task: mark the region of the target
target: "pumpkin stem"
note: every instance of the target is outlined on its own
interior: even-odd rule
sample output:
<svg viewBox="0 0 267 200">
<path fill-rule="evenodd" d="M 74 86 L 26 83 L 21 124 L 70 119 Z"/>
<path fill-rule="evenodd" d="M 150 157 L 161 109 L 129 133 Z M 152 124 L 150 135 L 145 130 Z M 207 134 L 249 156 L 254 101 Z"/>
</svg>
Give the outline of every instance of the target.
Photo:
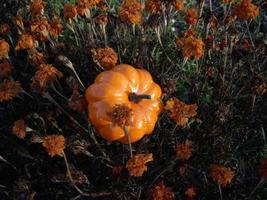
<svg viewBox="0 0 267 200">
<path fill-rule="evenodd" d="M 151 99 L 151 95 L 148 95 L 144 94 L 138 95 L 135 93 L 130 93 L 128 97 L 130 101 L 134 103 L 138 103 L 143 99 Z"/>
<path fill-rule="evenodd" d="M 129 133 L 128 128 L 127 126 L 124 126 L 123 129 L 128 141 L 129 148 L 130 152 L 130 157 L 132 158 L 133 157 L 133 153 L 132 148 L 131 141 Z"/>
</svg>

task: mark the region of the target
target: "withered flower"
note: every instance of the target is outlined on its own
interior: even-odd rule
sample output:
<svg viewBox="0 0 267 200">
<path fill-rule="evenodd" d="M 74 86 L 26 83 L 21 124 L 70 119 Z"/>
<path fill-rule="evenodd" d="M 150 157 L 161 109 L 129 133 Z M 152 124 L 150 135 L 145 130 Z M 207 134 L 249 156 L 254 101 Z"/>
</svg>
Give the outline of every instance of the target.
<svg viewBox="0 0 267 200">
<path fill-rule="evenodd" d="M 31 32 L 33 36 L 35 39 L 43 41 L 47 39 L 47 35 L 50 31 L 51 27 L 48 21 L 46 20 L 48 19 L 41 19 L 43 20 L 38 20 L 33 22 L 30 27 Z"/>
<path fill-rule="evenodd" d="M 153 154 L 149 153 L 150 154 L 138 154 L 134 155 L 131 159 L 127 161 L 126 166 L 127 170 L 128 170 L 130 175 L 133 176 L 142 176 L 145 171 L 146 173 L 147 169 L 146 163 L 152 161 L 153 161 Z"/>
<path fill-rule="evenodd" d="M 0 35 L 5 34 L 9 32 L 10 32 L 10 26 L 7 24 L 1 24 L 0 27 Z"/>
<path fill-rule="evenodd" d="M 14 123 L 12 129 L 13 134 L 15 134 L 18 138 L 23 139 L 26 137 L 27 131 L 26 133 L 26 128 L 25 121 L 23 120 L 19 120 L 15 122 Z"/>
<path fill-rule="evenodd" d="M 4 80 L 4 82 L 0 83 L 0 102 L 3 101 L 7 101 L 12 99 L 18 95 L 22 90 L 20 83 L 18 82 L 8 80 Z"/>
<path fill-rule="evenodd" d="M 112 169 L 112 175 L 115 177 L 120 177 L 124 168 L 124 166 L 120 165 L 115 165 Z"/>
<path fill-rule="evenodd" d="M 195 187 L 191 186 L 192 187 L 188 187 L 185 191 L 185 196 L 189 199 L 191 200 L 192 199 L 197 196 L 197 191 Z"/>
<path fill-rule="evenodd" d="M 192 8 L 188 9 L 185 11 L 185 19 L 186 23 L 190 25 L 193 25 L 197 24 L 198 18 L 198 14 L 196 9 Z"/>
<path fill-rule="evenodd" d="M 131 121 L 131 117 L 133 112 L 128 106 L 121 104 L 123 105 L 115 105 L 112 109 L 108 114 L 109 115 L 111 119 L 113 124 L 122 127 L 129 126 Z"/>
<path fill-rule="evenodd" d="M 167 187 L 163 182 L 164 181 L 160 181 L 159 183 L 155 185 L 146 192 L 146 200 L 174 200 L 174 193 L 172 192 L 171 188 Z"/>
<path fill-rule="evenodd" d="M 262 178 L 265 178 L 263 179 L 267 180 L 267 158 L 262 158 L 260 161 L 259 172 Z"/>
<path fill-rule="evenodd" d="M 64 5 L 63 15 L 66 21 L 67 20 L 74 19 L 77 15 L 77 11 L 76 6 L 73 5 L 69 3 L 68 3 Z"/>
<path fill-rule="evenodd" d="M 12 71 L 12 67 L 8 61 L 9 60 L 4 60 L 4 62 L 0 64 L 0 78 L 7 77 L 9 77 L 11 75 Z"/>
<path fill-rule="evenodd" d="M 255 19 L 259 14 L 259 7 L 251 3 L 251 0 L 241 0 L 241 2 L 234 7 L 233 10 L 234 15 L 236 16 L 241 20 L 246 20 Z"/>
<path fill-rule="evenodd" d="M 148 0 L 147 2 L 146 0 L 145 9 L 145 10 L 151 13 L 157 13 L 161 12 L 161 1 L 159 0 Z"/>
<path fill-rule="evenodd" d="M 30 4 L 30 12 L 32 17 L 35 17 L 43 15 L 43 12 L 45 4 L 43 1 L 44 0 L 33 0 Z"/>
<path fill-rule="evenodd" d="M 56 37 L 60 35 L 62 31 L 62 25 L 59 20 L 56 16 L 52 16 L 54 17 L 50 20 L 49 25 L 50 23 L 50 28 L 49 33 L 52 37 Z"/>
<path fill-rule="evenodd" d="M 105 12 L 104 14 L 100 14 L 97 18 L 97 20 L 99 24 L 106 25 L 108 22 L 108 16 Z"/>
<path fill-rule="evenodd" d="M 178 99 L 174 97 L 167 101 L 166 107 L 164 108 L 170 112 L 169 114 L 172 119 L 176 121 L 176 123 L 180 126 L 185 126 L 188 122 L 189 118 L 196 116 L 197 114 L 196 109 L 197 111 L 198 106 L 195 104 L 188 105 Z"/>
<path fill-rule="evenodd" d="M 37 68 L 42 64 L 45 64 L 46 62 L 46 60 L 43 54 L 44 53 L 39 52 L 35 49 L 31 49 L 29 52 L 28 57 L 28 59 L 27 57 L 29 63 L 33 66 Z"/>
<path fill-rule="evenodd" d="M 15 48 L 15 50 L 23 50 L 30 49 L 34 48 L 34 40 L 32 36 L 28 34 L 22 34 L 19 39 Z"/>
<path fill-rule="evenodd" d="M 186 140 L 185 143 L 178 144 L 176 148 L 176 155 L 179 159 L 184 160 L 188 160 L 192 155 L 193 148 L 192 141 L 188 140 Z"/>
<path fill-rule="evenodd" d="M 107 47 L 109 48 L 100 48 L 96 49 L 91 53 L 93 53 L 92 57 L 94 61 L 99 63 L 101 67 L 103 67 L 105 69 L 109 69 L 113 68 L 116 64 L 118 59 L 117 53 L 111 48 Z"/>
<path fill-rule="evenodd" d="M 183 10 L 184 6 L 184 0 L 176 0 L 176 1 L 174 6 L 177 11 Z"/>
<path fill-rule="evenodd" d="M 230 169 L 223 166 L 224 165 L 212 164 L 210 168 L 210 174 L 213 180 L 223 187 L 224 187 L 231 182 L 234 176 L 234 172 Z"/>
<path fill-rule="evenodd" d="M 81 113 L 85 111 L 86 109 L 86 102 L 85 98 L 81 95 L 77 86 L 76 86 L 73 88 L 73 92 L 69 100 L 68 105 L 70 108 Z"/>
<path fill-rule="evenodd" d="M 264 79 L 259 75 L 255 75 L 250 81 L 248 85 L 248 87 L 251 93 L 255 95 L 262 96 L 266 91 L 266 85 Z"/>
<path fill-rule="evenodd" d="M 2 59 L 8 57 L 8 55 L 10 47 L 8 43 L 3 39 L 1 40 L 0 41 L 0 59 Z"/>
<path fill-rule="evenodd" d="M 120 8 L 119 14 L 122 21 L 129 23 L 136 24 L 140 24 L 142 16 L 141 9 L 141 3 L 137 0 L 125 0 L 121 7 Z"/>
<path fill-rule="evenodd" d="M 32 84 L 32 88 L 38 91 L 39 88 L 41 91 L 44 90 L 47 85 L 55 81 L 57 77 L 58 78 L 60 78 L 64 75 L 62 73 L 53 66 L 50 64 L 41 64 L 38 70 L 35 74 L 33 78 Z"/>
<path fill-rule="evenodd" d="M 42 145 L 46 150 L 49 156 L 50 155 L 52 157 L 58 155 L 58 156 L 62 156 L 63 155 L 63 151 L 65 147 L 65 139 L 63 135 L 57 135 L 53 134 L 55 135 L 50 135 L 43 138 L 43 141 Z"/>
</svg>

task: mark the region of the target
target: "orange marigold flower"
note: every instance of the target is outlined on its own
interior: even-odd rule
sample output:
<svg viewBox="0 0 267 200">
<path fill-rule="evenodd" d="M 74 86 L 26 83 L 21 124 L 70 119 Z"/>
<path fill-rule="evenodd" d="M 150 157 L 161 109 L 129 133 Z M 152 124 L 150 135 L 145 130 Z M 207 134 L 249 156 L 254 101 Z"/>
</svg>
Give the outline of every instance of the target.
<svg viewBox="0 0 267 200">
<path fill-rule="evenodd" d="M 7 24 L 1 24 L 0 27 L 0 35 L 7 33 L 10 31 L 10 26 Z"/>
<path fill-rule="evenodd" d="M 133 111 L 128 106 L 121 104 L 123 105 L 115 105 L 112 109 L 108 114 L 110 117 L 114 125 L 116 125 L 122 127 L 129 126 L 130 124 L 131 118 Z"/>
<path fill-rule="evenodd" d="M 141 3 L 139 1 L 135 0 L 125 0 L 121 7 L 120 8 L 119 14 L 122 21 L 129 23 L 136 24 L 140 24 L 142 16 L 141 9 Z"/>
<path fill-rule="evenodd" d="M 100 0 L 99 4 L 97 6 L 99 10 L 103 12 L 107 12 L 109 9 L 109 8 L 105 0 Z"/>
<path fill-rule="evenodd" d="M 44 19 L 40 20 L 34 21 L 31 25 L 30 29 L 32 34 L 35 39 L 43 41 L 47 39 L 47 35 L 50 31 L 51 27 L 49 23 L 46 19 Z"/>
<path fill-rule="evenodd" d="M 9 77 L 11 75 L 12 71 L 12 67 L 8 61 L 6 59 L 4 62 L 0 64 L 0 78 L 7 77 Z"/>
<path fill-rule="evenodd" d="M 231 182 L 234 176 L 234 172 L 230 169 L 223 166 L 224 165 L 212 164 L 210 168 L 210 174 L 213 180 L 223 187 L 224 187 Z"/>
<path fill-rule="evenodd" d="M 149 200 L 174 200 L 174 194 L 171 189 L 172 188 L 167 187 L 163 182 L 164 181 L 162 181 L 155 185 L 146 192 L 146 199 Z"/>
<path fill-rule="evenodd" d="M 29 51 L 28 58 L 27 58 L 29 63 L 33 66 L 35 67 L 39 67 L 41 64 L 45 64 L 46 62 L 46 60 L 43 54 L 44 53 L 39 52 L 35 49 L 33 49 Z"/>
<path fill-rule="evenodd" d="M 188 105 L 178 99 L 174 97 L 167 101 L 165 108 L 167 110 L 170 112 L 170 117 L 175 120 L 178 125 L 181 126 L 185 126 L 188 122 L 189 118 L 196 116 L 197 114 L 196 109 L 197 111 L 198 106 L 195 104 Z"/>
<path fill-rule="evenodd" d="M 18 82 L 7 80 L 3 81 L 5 82 L 0 83 L 0 102 L 3 101 L 7 101 L 12 99 L 18 95 L 22 90 L 20 83 Z"/>
<path fill-rule="evenodd" d="M 145 5 L 145 10 L 151 13 L 157 13 L 161 12 L 161 1 L 159 0 L 148 0 Z"/>
<path fill-rule="evenodd" d="M 185 11 L 185 20 L 187 24 L 191 25 L 195 25 L 197 23 L 198 19 L 198 14 L 196 9 L 192 8 L 188 9 Z"/>
<path fill-rule="evenodd" d="M 77 11 L 76 6 L 73 5 L 69 3 L 68 3 L 64 5 L 63 15 L 66 21 L 67 20 L 74 19 L 77 15 Z"/>
<path fill-rule="evenodd" d="M 35 17 L 38 16 L 42 15 L 43 13 L 44 8 L 45 4 L 43 1 L 44 0 L 33 0 L 30 5 L 30 10 L 31 16 Z"/>
<path fill-rule="evenodd" d="M 79 14 L 79 15 L 84 16 L 89 10 L 90 9 L 100 3 L 101 0 L 78 0 L 77 5 L 77 10 Z"/>
<path fill-rule="evenodd" d="M 64 75 L 62 73 L 53 66 L 50 64 L 41 64 L 38 70 L 35 74 L 33 78 L 32 84 L 32 88 L 38 91 L 39 88 L 41 91 L 49 84 L 55 81 L 56 78 L 60 78 Z"/>
<path fill-rule="evenodd" d="M 18 138 L 23 139 L 26 137 L 27 131 L 26 133 L 26 128 L 25 121 L 23 120 L 19 120 L 15 122 L 12 128 L 13 135 L 14 133 Z"/>
<path fill-rule="evenodd" d="M 266 180 L 267 180 L 267 158 L 262 158 L 260 161 L 259 172 L 262 177 Z"/>
<path fill-rule="evenodd" d="M 1 40 L 0 41 L 0 59 L 6 58 L 8 55 L 10 47 L 8 43 L 3 39 Z"/>
<path fill-rule="evenodd" d="M 152 161 L 153 161 L 153 154 L 149 153 L 150 154 L 140 154 L 134 155 L 131 159 L 127 161 L 126 166 L 126 167 L 129 172 L 131 176 L 142 176 L 145 171 L 147 171 L 147 168 L 146 163 Z"/>
<path fill-rule="evenodd" d="M 108 47 L 109 48 L 99 48 L 93 51 L 92 53 L 93 53 L 92 57 L 94 61 L 99 63 L 100 66 L 107 70 L 112 68 L 116 65 L 118 58 L 117 54 L 113 49 Z"/>
<path fill-rule="evenodd" d="M 238 4 L 233 8 L 233 12 L 240 20 L 244 20 L 255 19 L 259 14 L 259 7 L 251 3 L 251 0 L 241 0 L 240 4 Z"/>
<path fill-rule="evenodd" d="M 195 187 L 191 186 L 192 187 L 188 187 L 185 191 L 185 195 L 188 199 L 192 199 L 197 196 L 197 191 Z"/>
<path fill-rule="evenodd" d="M 58 156 L 62 156 L 63 155 L 63 151 L 65 147 L 65 139 L 63 135 L 50 135 L 45 137 L 44 137 L 42 145 L 46 150 L 49 156 L 50 155 L 52 157 L 58 155 Z"/>
<path fill-rule="evenodd" d="M 105 12 L 104 14 L 100 14 L 97 18 L 97 20 L 99 24 L 106 25 L 108 22 L 108 16 Z"/>
<path fill-rule="evenodd" d="M 184 0 L 176 0 L 175 5 L 176 6 L 174 6 L 177 11 L 183 10 L 184 6 Z"/>
<path fill-rule="evenodd" d="M 24 29 L 24 20 L 22 16 L 20 15 L 15 16 L 15 17 L 14 21 L 15 19 L 15 24 L 21 28 L 22 29 Z"/>
<path fill-rule="evenodd" d="M 52 37 L 56 37 L 60 35 L 62 31 L 62 25 L 57 17 L 54 16 L 49 23 L 50 24 L 50 28 L 49 33 Z"/>
<path fill-rule="evenodd" d="M 22 34 L 19 39 L 15 48 L 15 50 L 21 50 L 30 49 L 34 48 L 34 40 L 32 36 L 28 34 Z"/>
<path fill-rule="evenodd" d="M 186 140 L 185 143 L 178 144 L 176 148 L 176 155 L 179 159 L 184 160 L 188 160 L 192 155 L 193 148 L 192 143 L 192 141 L 188 140 Z"/>
</svg>

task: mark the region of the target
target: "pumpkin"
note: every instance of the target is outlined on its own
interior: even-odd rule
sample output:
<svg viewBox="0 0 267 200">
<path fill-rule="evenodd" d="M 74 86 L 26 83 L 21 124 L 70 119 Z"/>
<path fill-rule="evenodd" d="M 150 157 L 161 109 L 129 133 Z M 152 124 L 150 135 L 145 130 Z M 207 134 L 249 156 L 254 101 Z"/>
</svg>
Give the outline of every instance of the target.
<svg viewBox="0 0 267 200">
<path fill-rule="evenodd" d="M 115 105 L 125 105 L 133 111 L 130 119 L 130 123 L 127 128 L 129 137 L 131 142 L 135 142 L 141 139 L 145 135 L 151 134 L 155 126 L 159 114 L 162 108 L 162 104 L 160 100 L 162 93 L 161 88 L 153 81 L 149 72 L 142 69 L 137 69 L 129 65 L 122 64 L 116 66 L 110 70 L 102 72 L 96 77 L 94 84 L 93 84 L 87 88 L 85 96 L 88 103 L 88 115 L 89 119 L 99 134 L 105 139 L 109 141 L 118 141 L 122 143 L 128 143 L 128 139 L 124 131 L 124 128 L 113 123 L 109 114 Z"/>
</svg>

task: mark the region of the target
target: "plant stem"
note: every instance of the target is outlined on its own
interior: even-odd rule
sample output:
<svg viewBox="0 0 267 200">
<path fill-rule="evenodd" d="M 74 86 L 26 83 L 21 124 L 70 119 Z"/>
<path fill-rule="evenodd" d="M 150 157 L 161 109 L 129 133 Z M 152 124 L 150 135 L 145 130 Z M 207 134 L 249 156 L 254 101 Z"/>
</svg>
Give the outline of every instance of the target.
<svg viewBox="0 0 267 200">
<path fill-rule="evenodd" d="M 124 126 L 123 129 L 128 141 L 129 148 L 130 152 L 130 157 L 132 158 L 133 157 L 133 153 L 132 149 L 131 140 L 129 133 L 128 128 L 127 126 Z"/>
</svg>

